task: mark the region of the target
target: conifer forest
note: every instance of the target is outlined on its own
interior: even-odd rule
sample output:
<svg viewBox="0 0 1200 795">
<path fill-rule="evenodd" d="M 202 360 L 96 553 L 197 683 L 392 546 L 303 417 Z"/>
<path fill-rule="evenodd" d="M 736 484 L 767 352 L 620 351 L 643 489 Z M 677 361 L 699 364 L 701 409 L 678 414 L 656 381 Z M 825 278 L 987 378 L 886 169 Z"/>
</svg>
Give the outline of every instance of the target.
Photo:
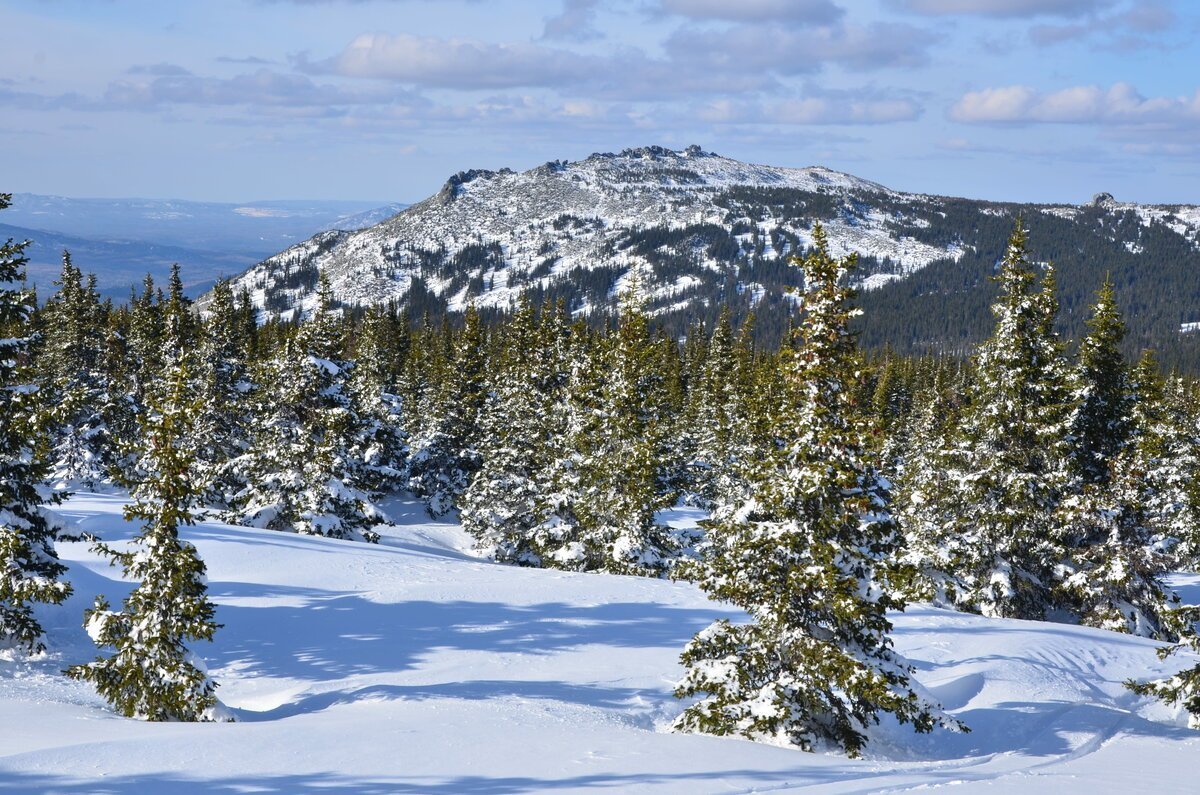
<svg viewBox="0 0 1200 795">
<path fill-rule="evenodd" d="M 614 318 L 572 314 L 563 302 L 521 300 L 507 313 L 414 316 L 401 306 L 344 306 L 322 279 L 312 304 L 294 321 L 261 320 L 249 294 L 221 282 L 197 304 L 186 297 L 178 267 L 164 285 L 148 279 L 125 303 L 101 297 L 87 268 L 65 252 L 54 288 L 36 297 L 23 283 L 24 242 L 8 240 L 0 259 L 0 640 L 26 655 L 47 653 L 46 616 L 60 616 L 74 589 L 55 544 L 89 544 L 132 584 L 127 594 L 99 595 L 87 611 L 51 622 L 84 625 L 96 648 L 94 660 L 68 666 L 62 676 L 88 684 L 118 715 L 152 721 L 237 721 L 202 658 L 223 628 L 191 530 L 200 521 L 336 540 L 359 555 L 380 545 L 388 498 L 411 493 L 432 520 L 458 517 L 478 557 L 507 566 L 689 582 L 736 617 L 714 619 L 678 648 L 682 669 L 670 729 L 859 756 L 882 721 L 905 725 L 909 735 L 971 733 L 971 714 L 953 714 L 893 643 L 894 618 L 916 603 L 975 616 L 1097 628 L 1156 641 L 1166 668 L 1129 673 L 1128 693 L 1184 708 L 1200 727 L 1200 665 L 1183 662 L 1200 649 L 1200 608 L 1183 603 L 1167 575 L 1200 569 L 1200 383 L 1160 367 L 1151 349 L 1127 359 L 1121 301 L 1110 280 L 1095 294 L 1082 337 L 1061 337 L 1055 273 L 1019 220 L 994 272 L 990 336 L 968 356 L 917 356 L 859 349 L 853 325 L 860 312 L 848 280 L 857 258 L 832 256 L 821 226 L 812 229 L 813 245 L 790 259 L 798 282 L 782 345 L 763 347 L 752 314 L 735 324 L 728 310 L 675 336 L 654 322 L 633 279 Z M 72 492 L 126 493 L 125 518 L 139 530 L 127 544 L 67 526 L 58 514 Z M 660 518 L 680 505 L 698 510 L 703 520 L 687 528 Z"/>
</svg>

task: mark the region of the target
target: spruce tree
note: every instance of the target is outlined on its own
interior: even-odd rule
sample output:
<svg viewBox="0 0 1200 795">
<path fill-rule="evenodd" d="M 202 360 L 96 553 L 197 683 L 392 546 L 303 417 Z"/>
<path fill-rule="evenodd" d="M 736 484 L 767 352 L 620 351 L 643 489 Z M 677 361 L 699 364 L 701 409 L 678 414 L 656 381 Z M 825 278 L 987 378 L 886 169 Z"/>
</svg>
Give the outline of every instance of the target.
<svg viewBox="0 0 1200 795">
<path fill-rule="evenodd" d="M 427 426 L 413 441 L 409 464 L 411 489 L 426 500 L 428 512 L 435 517 L 442 516 L 455 508 L 460 497 L 470 483 L 481 462 L 478 448 L 481 415 L 487 394 L 486 376 L 487 340 L 478 312 L 472 304 L 465 313 L 463 328 L 456 338 L 446 325 L 443 335 L 447 370 L 436 395 L 429 405 L 430 418 Z"/>
<path fill-rule="evenodd" d="M 381 494 L 400 488 L 405 482 L 408 450 L 407 439 L 403 430 L 405 409 L 395 387 L 398 366 L 396 349 L 398 329 L 384 309 L 372 308 L 366 313 L 360 333 L 350 387 L 362 420 L 354 441 L 352 455 L 362 464 L 356 484 L 370 493 Z"/>
<path fill-rule="evenodd" d="M 936 552 L 936 558 L 913 561 L 919 574 L 960 608 L 993 616 L 1041 619 L 1053 605 L 1055 572 L 1065 556 L 1063 533 L 1055 515 L 1067 484 L 1069 452 L 1066 445 L 1069 399 L 1061 344 L 1054 330 L 1057 303 L 1053 273 L 1047 270 L 1040 287 L 1027 251 L 1027 232 L 1018 220 L 996 278 L 1003 292 L 993 308 L 997 329 L 976 354 L 975 378 L 968 390 L 969 401 L 955 434 L 934 465 L 947 473 L 946 486 L 922 503 L 922 516 L 909 531 L 926 534 L 913 547 Z"/>
<path fill-rule="evenodd" d="M 363 484 L 368 481 L 355 449 L 364 434 L 364 421 L 351 386 L 353 364 L 341 357 L 341 330 L 328 281 L 322 276 L 313 315 L 284 346 L 282 351 L 264 365 L 256 380 L 263 385 L 253 414 L 254 434 L 250 449 L 236 464 L 246 487 L 233 498 L 232 521 L 254 527 L 351 540 L 377 541 L 379 536 L 371 528 L 382 519 Z"/>
<path fill-rule="evenodd" d="M 43 650 L 43 630 L 33 611 L 34 604 L 59 604 L 71 594 L 71 587 L 60 579 L 66 570 L 55 553 L 54 539 L 62 524 L 43 504 L 61 499 L 42 485 L 48 473 L 35 389 L 23 376 L 22 365 L 28 358 L 32 340 L 30 318 L 36 304 L 33 294 L 18 285 L 23 280 L 24 250 L 29 243 L 9 240 L 0 247 L 0 642 L 33 653 Z M 11 195 L 0 193 L 0 210 L 9 207 Z"/>
<path fill-rule="evenodd" d="M 43 340 L 39 362 L 47 395 L 51 397 L 51 417 L 52 481 L 67 487 L 95 488 L 112 480 L 111 471 L 117 460 L 115 453 L 116 442 L 111 424 L 117 405 L 124 399 L 115 391 L 104 366 L 104 330 L 101 306 L 92 280 L 85 281 L 81 272 L 73 263 L 70 254 L 64 251 L 57 291 L 42 312 Z"/>
<path fill-rule="evenodd" d="M 540 333 L 532 307 L 526 299 L 504 329 L 504 346 L 482 414 L 480 450 L 482 466 L 461 498 L 461 518 L 464 528 L 475 538 L 478 549 L 498 561 L 526 565 L 543 565 L 542 548 L 534 531 L 544 520 L 541 499 L 547 466 L 547 415 L 554 399 L 554 349 Z"/>
<path fill-rule="evenodd" d="M 180 527 L 194 524 L 193 511 L 198 505 L 195 426 L 196 394 L 189 356 L 183 352 L 169 360 L 165 380 L 149 394 L 149 404 L 141 423 L 142 437 L 136 479 L 128 483 L 134 500 L 126 509 L 124 518 L 144 523 L 132 549 L 119 551 L 101 542 L 95 549 L 122 567 L 125 577 L 139 581 L 119 611 L 112 611 L 106 599 L 98 595 L 94 607 L 87 612 L 85 625 L 98 647 L 115 649 L 113 655 L 67 669 L 68 676 L 90 682 L 122 715 L 153 721 L 207 721 L 225 719 L 202 661 L 188 649 L 188 642 L 210 640 L 220 625 L 214 622 L 214 606 L 207 596 L 205 566 L 194 546 L 180 538 Z"/>
<path fill-rule="evenodd" d="M 197 460 L 205 503 L 228 509 L 234 495 L 246 486 L 233 463 L 249 448 L 251 432 L 250 402 L 254 387 L 250 380 L 246 346 L 229 282 L 221 279 L 214 287 L 204 323 L 199 353 L 200 404 L 196 427 L 199 444 Z"/>
<path fill-rule="evenodd" d="M 1098 293 L 1091 317 L 1087 322 L 1089 332 L 1080 345 L 1078 367 L 1074 377 L 1072 402 L 1076 405 L 1070 423 L 1072 453 L 1078 477 L 1086 484 L 1105 482 L 1108 478 L 1110 462 L 1122 448 L 1129 433 L 1131 395 L 1128 371 L 1120 346 L 1125 334 L 1125 326 L 1116 303 L 1112 280 L 1107 278 Z"/>
<path fill-rule="evenodd" d="M 663 379 L 656 366 L 656 351 L 636 284 L 624 295 L 617 330 L 607 337 L 591 362 L 594 399 L 590 410 L 576 415 L 572 435 L 574 485 L 577 491 L 571 511 L 576 522 L 574 560 L 564 547 L 555 558 L 567 568 L 656 576 L 666 572 L 680 551 L 679 539 L 655 518 L 656 512 L 670 506 L 670 496 L 663 493 L 660 468 L 669 424 Z"/>
<path fill-rule="evenodd" d="M 813 229 L 814 247 L 800 264 L 804 271 L 803 316 L 780 366 L 786 397 L 770 416 L 773 441 L 751 473 L 750 497 L 706 523 L 712 543 L 702 562 L 692 570 L 700 586 L 712 596 L 745 609 L 752 620 L 744 625 L 719 620 L 692 639 L 681 657 L 687 671 L 675 694 L 680 697 L 705 694 L 676 721 L 677 729 L 785 742 L 810 751 L 827 742 L 857 756 L 867 739 L 866 731 L 884 711 L 922 731 L 955 723 L 912 690 L 907 663 L 893 651 L 887 609 L 903 609 L 889 582 L 889 563 L 902 541 L 889 510 L 888 486 L 866 458 L 865 430 L 851 403 L 851 391 L 860 371 L 849 320 L 858 313 L 848 305 L 853 293 L 843 283 L 856 258 L 832 259 L 823 229 Z"/>
</svg>

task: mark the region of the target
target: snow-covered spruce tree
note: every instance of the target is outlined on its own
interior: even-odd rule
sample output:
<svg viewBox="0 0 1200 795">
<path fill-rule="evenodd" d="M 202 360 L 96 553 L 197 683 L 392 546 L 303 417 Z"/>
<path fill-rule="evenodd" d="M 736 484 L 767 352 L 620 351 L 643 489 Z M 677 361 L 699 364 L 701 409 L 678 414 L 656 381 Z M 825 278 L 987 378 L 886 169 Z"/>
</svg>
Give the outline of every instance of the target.
<svg viewBox="0 0 1200 795">
<path fill-rule="evenodd" d="M 803 316 L 793 347 L 784 352 L 779 371 L 786 384 L 786 400 L 772 415 L 774 442 L 751 472 L 751 497 L 706 523 L 712 543 L 701 563 L 686 568 L 709 595 L 747 610 L 752 621 L 739 625 L 721 619 L 695 636 L 682 654 L 686 675 L 675 690 L 678 697 L 705 694 L 676 720 L 676 729 L 717 734 L 733 734 L 814 749 L 828 742 L 856 756 L 867 740 L 866 731 L 884 711 L 926 733 L 938 725 L 959 726 L 912 690 L 907 663 L 892 650 L 887 610 L 903 608 L 888 579 L 889 562 L 901 544 L 897 526 L 890 514 L 888 487 L 865 458 L 864 430 L 850 402 L 851 383 L 859 376 L 856 346 L 847 324 L 857 312 L 848 305 L 853 293 L 843 283 L 856 258 L 832 259 L 822 227 L 813 229 L 814 248 L 800 264 L 804 271 Z"/>
<path fill-rule="evenodd" d="M 927 602 L 940 606 L 956 605 L 960 583 L 952 574 L 956 558 L 962 555 L 963 539 L 941 533 L 947 510 L 953 510 L 953 475 L 944 466 L 947 450 L 952 443 L 953 430 L 957 427 L 957 414 L 948 397 L 949 390 L 943 372 L 938 370 L 929 386 L 918 393 L 914 400 L 916 410 L 911 422 L 910 439 L 896 483 L 895 511 L 907 540 L 896 571 L 906 600 Z"/>
<path fill-rule="evenodd" d="M 30 350 L 30 317 L 36 304 L 32 293 L 21 288 L 26 243 L 15 243 L 11 238 L 0 247 L 0 643 L 34 653 L 43 650 L 43 630 L 32 610 L 35 603 L 60 604 L 71 592 L 70 586 L 59 578 L 67 571 L 55 554 L 54 540 L 61 523 L 42 504 L 57 501 L 58 497 L 42 486 L 49 469 L 44 454 L 35 388 L 22 379 L 21 367 Z M 9 206 L 10 195 L 0 193 L 0 210 Z"/>
<path fill-rule="evenodd" d="M 578 417 L 573 442 L 577 493 L 572 512 L 577 521 L 578 545 L 557 555 L 555 560 L 565 568 L 654 576 L 664 574 L 680 551 L 677 538 L 654 518 L 657 511 L 669 506 L 670 498 L 660 490 L 660 465 L 667 426 L 663 406 L 665 400 L 662 379 L 656 368 L 656 353 L 637 284 L 623 294 L 618 329 L 606 338 L 591 365 L 600 369 L 592 374 L 599 386 L 593 411 Z"/>
<path fill-rule="evenodd" d="M 1178 597 L 1162 582 L 1171 560 L 1153 540 L 1155 522 L 1152 508 L 1162 487 L 1161 466 L 1165 441 L 1173 434 L 1163 414 L 1162 386 L 1153 357 L 1144 357 L 1136 372 L 1137 395 L 1118 347 L 1124 330 L 1110 281 L 1105 282 L 1089 323 L 1091 331 L 1080 346 L 1080 365 L 1075 379 L 1076 405 L 1071 424 L 1076 483 L 1062 502 L 1059 519 L 1069 553 L 1061 578 L 1061 602 L 1085 624 L 1173 642 L 1188 628 L 1179 620 Z"/>
<path fill-rule="evenodd" d="M 63 486 L 91 489 L 111 481 L 111 471 L 117 460 L 107 409 L 118 397 L 111 394 L 110 380 L 104 368 L 104 330 L 101 308 L 93 280 L 86 282 L 68 253 L 64 251 L 57 292 L 47 303 L 42 317 L 43 337 L 39 367 L 43 374 L 45 392 L 51 400 L 50 438 L 52 465 L 50 480 Z"/>
<path fill-rule="evenodd" d="M 587 569 L 588 562 L 583 543 L 584 530 L 576 510 L 583 498 L 580 465 L 589 443 L 584 430 L 599 408 L 603 369 L 599 362 L 599 346 L 589 328 L 575 327 L 555 340 L 561 344 L 560 353 L 562 388 L 557 390 L 546 417 L 546 468 L 539 509 L 545 519 L 534 530 L 533 547 L 543 566 L 571 570 Z"/>
<path fill-rule="evenodd" d="M 404 406 L 394 387 L 396 376 L 395 348 L 399 334 L 407 332 L 407 321 L 400 327 L 393 323 L 386 309 L 373 308 L 367 311 L 360 331 L 351 381 L 351 388 L 361 421 L 354 443 L 353 455 L 360 465 L 356 484 L 368 492 L 380 494 L 395 490 L 405 484 L 408 447 L 404 430 Z"/>
<path fill-rule="evenodd" d="M 1129 434 L 1132 395 L 1130 389 L 1128 368 L 1119 347 L 1125 335 L 1125 326 L 1117 306 L 1111 279 L 1107 278 L 1098 293 L 1091 317 L 1087 322 L 1089 332 L 1080 344 L 1079 363 L 1073 378 L 1072 402 L 1075 406 L 1069 424 L 1073 458 L 1077 475 L 1084 484 L 1103 483 L 1108 479 L 1110 462 L 1122 448 Z"/>
<path fill-rule="evenodd" d="M 248 450 L 250 439 L 250 397 L 254 387 L 250 380 L 245 342 L 229 282 L 221 279 L 214 287 L 203 325 L 199 354 L 200 405 L 196 425 L 198 442 L 197 461 L 204 503 L 228 509 L 233 497 L 246 486 L 236 470 L 235 461 Z"/>
<path fill-rule="evenodd" d="M 412 442 L 412 453 L 409 459 L 410 488 L 425 499 L 429 513 L 435 517 L 444 515 L 454 508 L 480 465 L 480 456 L 476 446 L 479 442 L 481 413 L 487 396 L 486 374 L 487 340 L 478 312 L 473 305 L 468 308 L 439 390 L 429 404 L 430 417 L 427 426 Z"/>
<path fill-rule="evenodd" d="M 188 355 L 169 363 L 162 381 L 149 395 L 149 404 L 142 418 L 142 449 L 138 459 L 137 480 L 129 483 L 134 502 L 126 508 L 125 519 L 143 521 L 142 530 L 129 550 L 119 551 L 101 543 L 95 549 L 122 566 L 125 576 L 139 583 L 116 612 L 102 596 L 97 597 L 94 607 L 87 612 L 85 625 L 98 646 L 115 650 L 113 654 L 66 670 L 69 677 L 91 682 L 121 715 L 155 721 L 199 721 L 226 720 L 215 694 L 216 685 L 208 676 L 203 663 L 188 647 L 189 642 L 211 639 L 219 625 L 214 620 L 214 606 L 207 596 L 206 569 L 194 546 L 180 538 L 179 527 L 192 524 L 199 497 L 196 478 L 195 383 Z"/>
<path fill-rule="evenodd" d="M 129 394 L 138 408 L 145 404 L 147 394 L 162 372 L 162 290 L 156 290 L 152 276 L 148 273 L 143 282 L 143 290 L 140 295 L 131 294 L 129 310 L 129 325 L 126 342 L 126 352 L 128 356 Z"/>
<path fill-rule="evenodd" d="M 1055 573 L 1065 554 L 1056 512 L 1068 480 L 1067 428 L 1069 403 L 1065 363 L 1053 325 L 1057 311 L 1053 274 L 1048 269 L 1040 289 L 1027 252 L 1027 232 L 1018 220 L 996 278 L 1003 292 L 992 308 L 997 320 L 995 331 L 976 354 L 975 376 L 957 432 L 934 465 L 947 473 L 947 488 L 931 495 L 922 505 L 923 516 L 908 531 L 925 535 L 912 541 L 914 550 L 935 550 L 937 558 L 912 561 L 919 576 L 931 576 L 931 587 L 941 589 L 958 608 L 991 616 L 1041 619 L 1052 605 Z"/>
<path fill-rule="evenodd" d="M 501 562 L 538 566 L 543 565 L 541 546 L 534 530 L 544 521 L 541 496 L 546 479 L 549 425 L 547 421 L 555 396 L 555 347 L 542 335 L 533 310 L 526 298 L 504 329 L 504 346 L 491 379 L 492 385 L 482 412 L 480 452 L 483 464 L 462 496 L 460 514 L 465 529 L 475 538 L 478 549 Z"/>
<path fill-rule="evenodd" d="M 1065 499 L 1059 512 L 1072 546 L 1061 577 L 1059 602 L 1086 625 L 1173 642 L 1190 631 L 1179 610 L 1179 598 L 1163 581 L 1172 560 L 1151 543 L 1151 530 L 1146 508 L 1149 483 L 1136 467 L 1139 456 L 1132 453 L 1118 458 L 1109 486 L 1091 485 Z"/>
<path fill-rule="evenodd" d="M 1146 449 L 1142 457 L 1146 480 L 1150 483 L 1147 509 L 1153 529 L 1153 542 L 1171 553 L 1175 567 L 1193 571 L 1200 569 L 1200 479 L 1195 474 L 1200 471 L 1200 416 L 1195 398 L 1179 377 L 1173 376 L 1164 385 L 1152 353 L 1147 352 L 1135 368 L 1134 377 L 1137 398 L 1134 419 L 1135 427 L 1152 428 L 1139 443 Z"/>
<path fill-rule="evenodd" d="M 740 375 L 745 363 L 739 360 L 728 309 L 721 313 L 707 346 L 704 361 L 689 395 L 688 423 L 695 440 L 690 467 L 691 490 L 697 503 L 708 508 L 733 502 L 746 495 L 741 466 L 750 457 L 745 420 L 746 400 L 740 385 Z"/>
<path fill-rule="evenodd" d="M 361 438 L 363 422 L 350 387 L 352 364 L 341 358 L 339 325 L 328 280 L 321 276 L 317 304 L 311 317 L 256 377 L 261 385 L 253 414 L 254 434 L 250 449 L 236 464 L 246 487 L 233 498 L 232 521 L 254 527 L 353 540 L 378 541 L 378 535 L 370 529 L 380 519 L 369 494 L 359 486 L 364 480 L 361 463 L 355 456 L 356 441 Z"/>
</svg>

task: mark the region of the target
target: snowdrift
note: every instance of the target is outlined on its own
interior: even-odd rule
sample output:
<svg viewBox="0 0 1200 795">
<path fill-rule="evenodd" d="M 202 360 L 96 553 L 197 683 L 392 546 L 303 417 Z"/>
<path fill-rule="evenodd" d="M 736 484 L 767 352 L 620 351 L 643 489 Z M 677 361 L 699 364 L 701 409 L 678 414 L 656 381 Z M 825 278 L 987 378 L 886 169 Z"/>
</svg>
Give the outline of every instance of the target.
<svg viewBox="0 0 1200 795">
<path fill-rule="evenodd" d="M 869 792 L 953 784 L 1002 792 L 1195 792 L 1192 772 L 1200 742 L 1181 713 L 1127 692 L 1121 681 L 1166 673 L 1195 663 L 1189 655 L 1158 661 L 1155 642 L 1076 626 L 978 618 L 917 605 L 895 618 L 897 648 L 917 666 L 916 680 L 973 729 L 972 733 L 919 735 L 889 722 L 875 730 L 864 760 L 853 761 L 730 739 L 672 734 L 665 729 L 682 708 L 670 692 L 681 671 L 677 655 L 692 634 L 720 616 L 737 616 L 686 584 L 634 578 L 510 568 L 475 559 L 458 525 L 427 520 L 416 501 L 397 499 L 387 507 L 393 520 L 379 547 L 206 523 L 184 530 L 206 559 L 220 629 L 215 642 L 197 648 L 221 686 L 218 694 L 239 718 L 235 724 L 148 724 L 116 717 L 86 685 L 64 679 L 58 671 L 97 653 L 79 622 L 97 592 L 118 601 L 131 586 L 83 543 L 59 544 L 77 593 L 65 606 L 41 610 L 51 651 L 38 660 L 0 657 L 0 792 L 126 793 L 215 792 L 509 793 L 586 791 L 715 793 L 808 791 Z M 73 528 L 119 543 L 135 530 L 121 520 L 122 496 L 75 496 L 61 511 Z M 1189 601 L 1200 601 L 1200 576 L 1177 581 Z M 698 517 L 681 509 L 669 518 L 684 525 Z"/>
</svg>

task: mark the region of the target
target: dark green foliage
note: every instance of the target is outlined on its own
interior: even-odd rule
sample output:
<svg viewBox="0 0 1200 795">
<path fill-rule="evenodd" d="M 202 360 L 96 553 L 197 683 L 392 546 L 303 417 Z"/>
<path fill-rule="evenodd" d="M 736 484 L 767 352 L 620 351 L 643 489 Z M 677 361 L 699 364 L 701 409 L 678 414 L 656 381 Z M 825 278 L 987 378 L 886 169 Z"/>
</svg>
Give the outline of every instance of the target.
<svg viewBox="0 0 1200 795">
<path fill-rule="evenodd" d="M 41 652 L 43 630 L 33 611 L 34 603 L 60 604 L 71 592 L 70 586 L 58 579 L 67 571 L 55 554 L 54 541 L 60 523 L 41 504 L 58 501 L 61 497 L 42 486 L 48 474 L 35 388 L 26 381 L 22 366 L 28 359 L 32 341 L 30 320 L 35 304 L 33 293 L 22 288 L 25 244 L 9 240 L 0 246 L 0 644 L 13 645 L 27 652 Z M 11 195 L 0 193 L 0 210 L 9 207 Z"/>
<path fill-rule="evenodd" d="M 133 550 L 120 551 L 101 543 L 95 549 L 123 569 L 124 575 L 139 582 L 116 613 L 101 595 L 86 616 L 86 626 L 98 646 L 115 649 L 113 655 L 70 668 L 67 675 L 90 682 L 122 715 L 154 721 L 199 721 L 219 719 L 215 689 L 202 664 L 188 649 L 188 642 L 211 639 L 219 625 L 214 622 L 214 607 L 207 597 L 205 566 L 194 547 L 180 538 L 179 527 L 191 525 L 199 495 L 196 489 L 194 415 L 196 395 L 186 355 L 174 362 L 167 382 L 156 389 L 142 422 L 142 446 L 136 481 L 129 481 L 135 501 L 125 510 L 125 519 L 143 522 Z"/>
<path fill-rule="evenodd" d="M 826 742 L 857 756 L 866 741 L 865 731 L 884 711 L 924 732 L 939 724 L 958 725 L 911 690 L 907 664 L 893 652 L 886 610 L 903 608 L 889 581 L 889 562 L 900 546 L 899 531 L 888 509 L 889 491 L 866 457 L 865 430 L 853 409 L 850 394 L 860 366 L 848 324 L 854 313 L 844 278 L 855 262 L 830 258 L 821 227 L 814 228 L 815 250 L 802 261 L 806 285 L 795 343 L 779 364 L 785 395 L 770 415 L 773 440 L 750 471 L 749 497 L 709 521 L 710 545 L 701 564 L 691 569 L 704 591 L 747 610 L 752 620 L 743 626 L 720 620 L 696 636 L 682 653 L 687 674 L 675 692 L 681 697 L 703 694 L 675 723 L 679 729 L 783 741 L 810 750 Z"/>
<path fill-rule="evenodd" d="M 948 473 L 935 481 L 912 484 L 921 493 L 907 502 L 917 508 L 910 517 L 911 561 L 925 585 L 913 593 L 988 615 L 1039 619 L 1052 605 L 1053 572 L 1063 558 L 1060 529 L 1054 517 L 1066 484 L 1068 397 L 1063 349 L 1052 327 L 1058 308 L 1052 271 L 1048 270 L 1040 285 L 1027 252 L 1027 232 L 1019 220 L 998 273 L 1001 295 L 993 307 L 996 329 L 976 356 L 974 380 L 958 427 L 942 449 L 930 451 L 937 458 L 930 468 Z"/>
<path fill-rule="evenodd" d="M 1130 391 L 1127 367 L 1120 348 L 1125 332 L 1125 326 L 1117 307 L 1111 280 L 1107 279 L 1098 293 L 1092 316 L 1087 322 L 1089 332 L 1080 345 L 1078 367 L 1074 377 L 1074 410 L 1070 425 L 1072 456 L 1077 474 L 1087 484 L 1107 482 L 1109 463 L 1123 447 L 1129 434 L 1130 413 L 1133 397 Z"/>
</svg>

